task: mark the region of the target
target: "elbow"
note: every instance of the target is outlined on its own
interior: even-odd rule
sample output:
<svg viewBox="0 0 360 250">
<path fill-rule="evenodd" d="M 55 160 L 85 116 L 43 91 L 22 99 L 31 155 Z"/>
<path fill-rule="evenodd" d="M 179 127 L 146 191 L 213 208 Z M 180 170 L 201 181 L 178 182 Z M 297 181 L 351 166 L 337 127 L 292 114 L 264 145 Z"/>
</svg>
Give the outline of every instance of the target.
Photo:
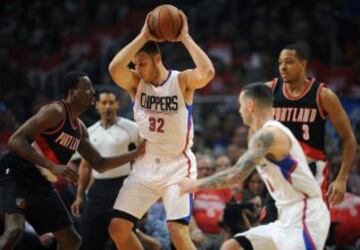
<svg viewBox="0 0 360 250">
<path fill-rule="evenodd" d="M 113 61 L 109 64 L 108 69 L 108 71 L 111 76 L 113 77 L 115 75 L 116 69 L 116 65 Z"/>
<path fill-rule="evenodd" d="M 211 66 L 207 73 L 207 78 L 208 76 L 209 81 L 213 79 L 215 76 L 215 70 L 213 66 Z"/>
</svg>

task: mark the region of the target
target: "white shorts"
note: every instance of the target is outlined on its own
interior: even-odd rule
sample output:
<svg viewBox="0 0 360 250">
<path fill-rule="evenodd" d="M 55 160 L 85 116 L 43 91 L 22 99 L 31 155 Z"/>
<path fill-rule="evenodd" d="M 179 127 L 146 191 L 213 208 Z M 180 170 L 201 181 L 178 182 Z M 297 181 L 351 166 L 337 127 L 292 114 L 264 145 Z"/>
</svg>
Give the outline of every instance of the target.
<svg viewBox="0 0 360 250">
<path fill-rule="evenodd" d="M 254 250 L 308 250 L 323 250 L 330 225 L 330 215 L 326 206 L 321 197 L 316 198 L 306 199 L 303 201 L 283 208 L 279 215 L 279 219 L 272 223 L 255 227 L 243 233 L 238 234 L 234 236 L 235 239 L 242 236 L 246 237 L 251 243 Z"/>
<path fill-rule="evenodd" d="M 194 154 L 189 149 L 186 152 L 178 156 L 164 157 L 158 157 L 150 154 L 146 154 L 135 161 L 131 174 L 126 178 L 115 202 L 114 209 L 127 213 L 139 219 L 143 216 L 153 203 L 154 203 L 161 197 L 167 214 L 167 220 L 174 220 L 183 219 L 188 222 L 190 219 L 192 204 L 192 194 L 187 194 L 180 196 L 179 191 L 179 187 L 176 183 L 181 179 L 187 176 L 196 180 L 196 162 Z"/>
</svg>

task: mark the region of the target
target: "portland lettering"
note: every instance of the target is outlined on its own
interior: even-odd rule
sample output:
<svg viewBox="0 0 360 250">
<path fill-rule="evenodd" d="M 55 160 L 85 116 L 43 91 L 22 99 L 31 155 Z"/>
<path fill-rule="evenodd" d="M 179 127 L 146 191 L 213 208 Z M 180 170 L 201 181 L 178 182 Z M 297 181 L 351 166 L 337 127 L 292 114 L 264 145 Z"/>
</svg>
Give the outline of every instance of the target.
<svg viewBox="0 0 360 250">
<path fill-rule="evenodd" d="M 177 111 L 178 109 L 177 95 L 171 96 L 166 96 L 162 97 L 149 95 L 146 95 L 146 93 L 141 93 L 140 106 L 145 109 L 157 111 Z"/>
<path fill-rule="evenodd" d="M 80 141 L 79 139 L 75 137 L 64 132 L 62 132 L 57 138 L 55 141 L 56 142 L 64 147 L 73 151 L 76 151 L 79 145 Z"/>
<path fill-rule="evenodd" d="M 274 117 L 277 121 L 284 122 L 292 122 L 307 123 L 311 123 L 315 121 L 317 114 L 317 109 L 313 108 L 299 108 L 293 107 L 289 108 L 285 107 L 274 107 L 273 110 Z"/>
</svg>

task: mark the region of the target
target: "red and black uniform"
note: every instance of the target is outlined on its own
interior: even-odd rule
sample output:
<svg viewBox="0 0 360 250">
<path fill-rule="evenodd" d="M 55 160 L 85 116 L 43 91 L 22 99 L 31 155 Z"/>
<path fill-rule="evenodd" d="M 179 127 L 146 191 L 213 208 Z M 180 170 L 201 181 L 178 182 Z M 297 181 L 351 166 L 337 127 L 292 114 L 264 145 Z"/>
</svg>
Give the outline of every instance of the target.
<svg viewBox="0 0 360 250">
<path fill-rule="evenodd" d="M 311 170 L 321 187 L 324 197 L 327 191 L 328 181 L 328 167 L 324 150 L 325 130 L 325 124 L 327 120 L 327 114 L 323 108 L 320 99 L 320 92 L 326 85 L 312 78 L 310 79 L 310 85 L 306 88 L 302 94 L 297 97 L 290 97 L 285 86 L 285 85 L 281 79 L 274 79 L 273 86 L 274 101 L 273 108 L 274 118 L 282 123 L 289 128 L 300 143 L 308 160 Z"/>
<path fill-rule="evenodd" d="M 328 175 L 329 173 L 328 164 L 324 150 L 325 130 L 325 126 L 328 116 L 321 103 L 320 96 L 321 91 L 326 85 L 313 78 L 309 79 L 310 83 L 308 87 L 299 95 L 296 97 L 290 96 L 282 79 L 275 78 L 272 83 L 271 87 L 274 96 L 273 109 L 273 114 L 275 119 L 288 127 L 300 143 L 306 156 L 311 170 L 319 184 L 323 193 L 323 197 L 325 200 L 328 186 Z M 265 205 L 267 208 L 264 221 L 268 222 L 274 219 L 267 220 L 267 216 L 273 218 L 274 208 L 271 208 L 271 201 L 268 201 L 270 197 L 267 197 L 267 201 Z"/>
<path fill-rule="evenodd" d="M 72 224 L 71 218 L 59 196 L 50 181 L 56 181 L 56 177 L 48 170 L 37 166 L 33 163 L 19 156 L 15 152 L 10 152 L 0 160 L 0 213 L 16 213 L 25 215 L 28 222 L 32 225 L 39 235 L 46 232 L 54 232 Z M 76 124 L 72 124 L 68 108 L 64 100 L 57 103 L 64 106 L 66 113 L 65 119 L 55 128 L 47 131 L 36 137 L 32 145 L 36 151 L 52 162 L 66 165 L 77 148 L 80 142 L 82 134 L 80 121 L 76 120 Z"/>
</svg>

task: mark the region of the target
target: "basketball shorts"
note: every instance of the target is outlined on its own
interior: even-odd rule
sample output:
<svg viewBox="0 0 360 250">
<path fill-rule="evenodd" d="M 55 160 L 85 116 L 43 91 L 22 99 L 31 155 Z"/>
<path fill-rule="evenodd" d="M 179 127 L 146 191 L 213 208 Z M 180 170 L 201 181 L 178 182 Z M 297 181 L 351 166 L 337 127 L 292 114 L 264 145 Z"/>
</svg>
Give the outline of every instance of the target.
<svg viewBox="0 0 360 250">
<path fill-rule="evenodd" d="M 304 199 L 303 201 L 288 205 L 279 210 L 279 219 L 269 224 L 255 227 L 243 233 L 237 234 L 233 237 L 240 243 L 244 242 L 243 237 L 244 237 L 250 242 L 253 249 L 260 250 L 262 249 L 267 250 L 286 250 L 323 249 L 325 244 L 326 239 L 330 225 L 330 215 L 326 206 L 321 197 L 315 197 L 317 198 Z M 252 247 L 246 247 L 250 249 Z"/>
<path fill-rule="evenodd" d="M 51 183 L 44 178 L 33 164 L 14 155 L 5 155 L 0 161 L 0 212 L 3 216 L 6 213 L 15 213 L 24 215 L 26 219 L 33 227 L 39 235 L 49 232 L 55 232 L 65 227 L 72 225 L 72 220 L 64 204 Z"/>
<path fill-rule="evenodd" d="M 161 198 L 164 204 L 167 215 L 167 220 L 180 220 L 188 223 L 191 217 L 192 203 L 192 194 L 188 194 L 180 195 L 179 186 L 175 183 L 185 177 L 196 179 L 196 162 L 194 154 L 189 150 L 178 156 L 168 156 L 158 157 L 150 154 L 146 154 L 135 161 L 132 172 L 125 181 L 119 193 L 114 206 L 114 209 L 130 215 L 140 220 L 151 205 Z"/>
</svg>

